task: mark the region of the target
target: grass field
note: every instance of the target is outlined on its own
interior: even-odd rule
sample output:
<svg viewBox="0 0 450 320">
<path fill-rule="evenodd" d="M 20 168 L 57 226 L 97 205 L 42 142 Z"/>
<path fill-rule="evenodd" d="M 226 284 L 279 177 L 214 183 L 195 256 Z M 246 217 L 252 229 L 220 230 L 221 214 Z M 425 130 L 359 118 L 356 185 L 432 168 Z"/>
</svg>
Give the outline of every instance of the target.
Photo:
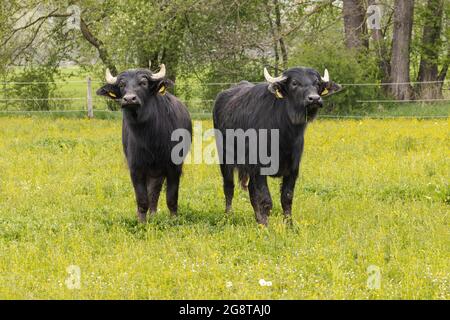
<svg viewBox="0 0 450 320">
<path fill-rule="evenodd" d="M 217 166 L 187 165 L 182 180 L 179 217 L 171 219 L 165 206 L 165 197 L 160 200 L 160 213 L 146 225 L 138 225 L 135 216 L 134 196 L 121 150 L 120 133 L 121 122 L 117 120 L 98 120 L 0 117 L 0 299 L 78 298 L 199 299 L 217 298 L 238 299 L 353 299 L 384 298 L 450 299 L 450 234 L 449 205 L 450 201 L 448 152 L 449 140 L 447 119 L 433 120 L 398 119 L 394 120 L 319 120 L 308 127 L 304 158 L 295 196 L 293 215 L 297 228 L 288 228 L 283 224 L 279 199 L 278 180 L 269 180 L 275 204 L 268 229 L 256 225 L 247 193 L 236 189 L 233 215 L 225 217 L 220 173 Z M 79 266 L 81 273 L 80 289 L 69 289 L 66 285 L 69 265 Z M 371 265 L 380 269 L 380 289 L 367 288 L 368 269 Z M 271 286 L 260 286 L 260 279 L 273 282 Z M 212 126 L 206 120 L 203 127 Z"/>
</svg>

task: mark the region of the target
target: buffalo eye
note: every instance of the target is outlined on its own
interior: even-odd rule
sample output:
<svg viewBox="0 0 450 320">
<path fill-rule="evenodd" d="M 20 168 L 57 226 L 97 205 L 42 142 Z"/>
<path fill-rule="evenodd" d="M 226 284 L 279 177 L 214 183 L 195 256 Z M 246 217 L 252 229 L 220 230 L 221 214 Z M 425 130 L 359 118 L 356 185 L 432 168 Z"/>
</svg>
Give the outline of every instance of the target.
<svg viewBox="0 0 450 320">
<path fill-rule="evenodd" d="M 119 84 L 119 86 L 122 90 L 125 86 L 125 82 L 124 81 L 120 81 Z"/>
<path fill-rule="evenodd" d="M 295 80 L 294 79 L 291 83 L 292 86 L 296 87 L 298 84 L 299 83 Z"/>
<path fill-rule="evenodd" d="M 141 85 L 139 86 L 147 87 L 148 85 L 148 80 L 144 78 L 144 79 L 141 80 L 139 84 Z"/>
<path fill-rule="evenodd" d="M 324 86 L 323 82 L 319 81 L 315 81 L 313 85 L 318 88 L 320 89 L 321 88 Z"/>
</svg>

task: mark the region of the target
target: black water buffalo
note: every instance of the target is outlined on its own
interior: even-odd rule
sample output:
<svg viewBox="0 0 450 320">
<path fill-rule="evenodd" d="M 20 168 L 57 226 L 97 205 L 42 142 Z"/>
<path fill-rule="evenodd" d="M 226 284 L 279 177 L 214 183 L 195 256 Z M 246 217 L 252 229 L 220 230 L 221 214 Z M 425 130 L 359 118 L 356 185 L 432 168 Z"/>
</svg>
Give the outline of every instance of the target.
<svg viewBox="0 0 450 320">
<path fill-rule="evenodd" d="M 120 101 L 123 113 L 122 142 L 136 196 L 138 221 L 146 222 L 146 216 L 149 209 L 151 214 L 157 212 L 157 204 L 163 183 L 166 178 L 167 189 L 166 193 L 167 205 L 172 215 L 176 215 L 178 204 L 178 194 L 180 178 L 182 171 L 182 163 L 173 162 L 171 156 L 172 147 L 177 143 L 171 139 L 172 132 L 177 129 L 187 130 L 191 135 L 192 131 L 191 120 L 187 108 L 176 97 L 166 91 L 173 83 L 165 77 L 165 67 L 162 63 L 159 73 L 154 73 L 146 69 L 139 69 L 124 71 L 114 78 L 107 69 L 106 74 L 107 84 L 98 90 L 96 94 Z"/>
<path fill-rule="evenodd" d="M 213 112 L 213 117 L 218 151 L 221 156 L 221 171 L 223 178 L 223 185 L 226 201 L 226 212 L 230 212 L 234 190 L 234 169 L 237 168 L 241 184 L 244 188 L 248 187 L 250 198 L 258 224 L 267 225 L 269 213 L 272 208 L 272 201 L 268 187 L 266 175 L 282 177 L 281 194 L 281 202 L 286 220 L 292 222 L 291 215 L 293 195 L 304 144 L 304 134 L 307 124 L 315 118 L 322 103 L 322 97 L 329 95 L 341 90 L 341 86 L 329 80 L 329 75 L 326 69 L 323 77 L 314 69 L 302 67 L 295 67 L 284 72 L 281 76 L 274 78 L 264 68 L 264 74 L 268 83 L 254 85 L 245 81 L 219 94 L 216 99 Z M 264 141 L 260 135 L 251 143 L 248 134 L 243 141 L 245 156 L 244 161 L 238 162 L 237 157 L 241 156 L 234 142 L 227 141 L 227 132 L 231 129 L 247 133 L 251 129 L 258 132 L 276 132 L 277 136 L 267 135 Z M 255 163 L 249 162 L 249 149 L 253 146 L 264 147 L 264 150 L 271 150 L 270 158 L 277 159 L 277 167 L 268 174 L 262 174 L 261 169 L 268 166 L 267 161 L 263 162 L 259 153 Z M 224 159 L 225 155 L 231 153 L 234 160 L 230 162 Z M 233 141 L 238 139 L 237 135 L 232 138 Z M 216 136 L 221 134 L 221 140 Z M 277 146 L 276 150 L 270 147 Z"/>
</svg>

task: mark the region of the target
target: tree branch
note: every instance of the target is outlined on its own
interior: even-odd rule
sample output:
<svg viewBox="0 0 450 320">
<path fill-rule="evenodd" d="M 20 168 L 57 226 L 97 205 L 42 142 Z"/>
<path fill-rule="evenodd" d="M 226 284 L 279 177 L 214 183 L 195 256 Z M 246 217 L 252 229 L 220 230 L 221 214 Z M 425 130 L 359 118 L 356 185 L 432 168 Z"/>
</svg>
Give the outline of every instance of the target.
<svg viewBox="0 0 450 320">
<path fill-rule="evenodd" d="M 100 58 L 106 66 L 108 68 L 109 68 L 112 73 L 113 74 L 117 74 L 117 69 L 110 57 L 107 50 L 104 45 L 102 41 L 93 35 L 89 28 L 84 20 L 81 17 L 80 22 L 80 26 L 81 32 L 84 38 L 97 49 Z"/>
<path fill-rule="evenodd" d="M 2 46 L 5 46 L 13 37 L 19 31 L 27 29 L 33 26 L 39 22 L 43 20 L 45 20 L 52 17 L 68 17 L 71 15 L 69 14 L 63 14 L 57 13 L 58 9 L 55 9 L 55 10 L 48 14 L 44 16 L 42 16 L 25 25 L 24 26 L 13 29 L 10 35 L 6 38 L 2 44 Z"/>
</svg>

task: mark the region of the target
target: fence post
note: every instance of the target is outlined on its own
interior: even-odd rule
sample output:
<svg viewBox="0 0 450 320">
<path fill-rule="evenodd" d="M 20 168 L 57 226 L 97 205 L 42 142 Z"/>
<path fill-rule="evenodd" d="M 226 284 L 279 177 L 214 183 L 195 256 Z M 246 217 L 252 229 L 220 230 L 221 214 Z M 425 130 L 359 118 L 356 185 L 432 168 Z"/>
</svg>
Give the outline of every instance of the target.
<svg viewBox="0 0 450 320">
<path fill-rule="evenodd" d="M 87 79 L 87 104 L 88 118 L 90 118 L 90 119 L 94 117 L 93 109 L 92 92 L 92 86 L 91 79 L 89 76 Z"/>
</svg>

